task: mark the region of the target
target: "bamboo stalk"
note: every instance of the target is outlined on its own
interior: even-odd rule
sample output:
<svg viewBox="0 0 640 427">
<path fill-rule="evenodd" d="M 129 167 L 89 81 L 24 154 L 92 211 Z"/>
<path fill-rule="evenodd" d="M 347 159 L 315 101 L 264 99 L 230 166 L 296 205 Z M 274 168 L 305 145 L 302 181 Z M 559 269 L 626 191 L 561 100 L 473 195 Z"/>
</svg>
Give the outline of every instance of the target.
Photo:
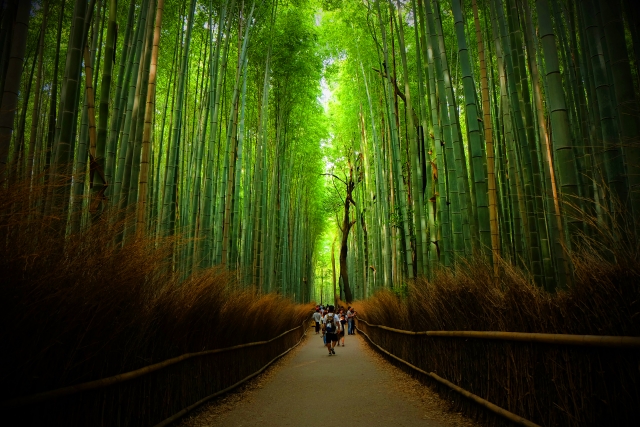
<svg viewBox="0 0 640 427">
<path fill-rule="evenodd" d="M 96 157 L 96 131 L 95 108 L 95 100 L 93 82 L 93 65 L 92 63 L 88 44 L 85 44 L 83 52 L 83 57 L 85 64 L 85 71 L 86 89 L 88 109 L 89 129 L 90 147 L 89 152 L 92 162 Z"/>
<path fill-rule="evenodd" d="M 604 347 L 627 348 L 636 348 L 640 347 L 640 337 L 622 336 L 609 336 L 587 335 L 537 333 L 508 332 L 496 331 L 410 331 L 393 328 L 382 325 L 377 325 L 371 324 L 361 318 L 357 319 L 370 326 L 406 335 L 424 335 L 432 337 L 468 338 L 501 340 L 510 341 L 532 342 L 565 345 L 574 345 Z"/>
<path fill-rule="evenodd" d="M 19 2 L 12 34 L 10 57 L 6 74 L 4 80 L 4 90 L 0 97 L 0 173 L 4 173 L 7 164 L 14 123 L 14 118 L 17 110 L 18 102 L 18 94 L 22 73 L 27 41 L 27 37 L 30 15 L 30 1 Z"/>
<path fill-rule="evenodd" d="M 269 340 L 243 344 L 225 348 L 192 353 L 188 353 L 151 365 L 129 372 L 105 378 L 53 390 L 19 398 L 11 399 L 0 403 L 0 408 L 7 408 L 27 405 L 74 394 L 84 391 L 102 388 L 140 377 L 167 367 L 188 359 L 196 357 L 204 356 L 250 347 L 267 344 L 303 326 L 304 322 L 299 326 L 291 329 Z"/>
<path fill-rule="evenodd" d="M 490 108 L 487 68 L 485 57 L 485 51 L 480 24 L 476 0 L 472 0 L 472 4 L 478 49 L 478 55 L 481 78 L 481 86 L 482 108 L 484 131 L 484 138 L 486 146 L 487 176 L 487 185 L 488 193 L 492 257 L 495 281 L 499 280 L 500 237 L 498 225 L 498 198 L 496 188 L 496 183 L 494 159 L 495 158 L 494 147 L 493 129 L 491 119 L 491 106 Z"/>
<path fill-rule="evenodd" d="M 440 383 L 449 387 L 455 391 L 472 400 L 493 412 L 519 425 L 530 427 L 540 427 L 539 425 L 532 422 L 490 402 L 456 385 L 432 372 L 427 372 L 394 355 L 381 347 L 377 344 L 364 332 L 356 326 L 357 330 L 367 338 L 372 345 L 376 346 L 379 350 L 402 363 L 419 372 L 432 378 Z"/>
<path fill-rule="evenodd" d="M 138 196 L 137 217 L 137 232 L 142 233 L 145 229 L 145 217 L 147 202 L 147 193 L 149 177 L 149 169 L 151 145 L 151 136 L 152 120 L 155 108 L 156 77 L 159 43 L 162 21 L 162 16 L 164 8 L 164 0 L 158 0 L 155 21 L 148 86 L 144 122 L 141 152 Z"/>
</svg>

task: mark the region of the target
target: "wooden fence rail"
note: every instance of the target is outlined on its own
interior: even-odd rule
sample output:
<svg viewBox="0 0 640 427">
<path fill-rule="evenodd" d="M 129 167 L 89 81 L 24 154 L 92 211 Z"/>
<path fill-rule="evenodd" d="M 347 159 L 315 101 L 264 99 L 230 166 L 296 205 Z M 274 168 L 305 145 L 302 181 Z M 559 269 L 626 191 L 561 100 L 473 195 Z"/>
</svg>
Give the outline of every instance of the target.
<svg viewBox="0 0 640 427">
<path fill-rule="evenodd" d="M 79 392 L 101 388 L 133 379 L 167 367 L 191 358 L 205 356 L 239 349 L 267 344 L 293 331 L 303 327 L 304 321 L 301 325 L 291 329 L 269 340 L 243 344 L 225 348 L 192 353 L 188 353 L 154 364 L 132 371 L 105 378 L 44 392 L 0 402 L 0 409 L 26 405 L 74 394 Z"/>
<path fill-rule="evenodd" d="M 165 427 L 179 419 L 197 407 L 210 400 L 230 391 L 239 386 L 263 372 L 267 368 L 277 360 L 285 355 L 299 345 L 306 334 L 306 328 L 300 339 L 296 344 L 274 358 L 257 371 L 228 387 L 204 398 L 187 407 L 153 427 Z M 297 329 L 299 328 L 295 328 L 284 333 L 285 334 Z M 300 327 L 304 327 L 304 323 Z"/>
<path fill-rule="evenodd" d="M 556 334 L 513 332 L 487 331 L 409 331 L 382 325 L 374 325 L 362 318 L 357 318 L 358 321 L 369 327 L 385 330 L 399 335 L 422 336 L 436 338 L 455 338 L 510 341 L 529 343 L 539 343 L 560 345 L 635 349 L 640 348 L 640 337 Z M 372 345 L 378 348 L 381 352 L 416 371 L 429 377 L 441 384 L 473 401 L 494 413 L 501 416 L 518 425 L 529 427 L 539 427 L 539 425 L 499 406 L 441 377 L 434 372 L 429 372 L 391 353 L 379 345 L 356 323 L 356 327 L 367 339 Z"/>
<path fill-rule="evenodd" d="M 357 318 L 369 326 L 407 335 L 424 335 L 432 337 L 442 337 L 465 338 L 484 339 L 543 343 L 565 345 L 575 345 L 601 347 L 636 348 L 640 348 L 640 337 L 622 336 L 575 335 L 566 334 L 531 333 L 513 332 L 491 331 L 410 331 L 393 328 L 382 325 L 371 324 L 362 318 Z"/>
<path fill-rule="evenodd" d="M 428 372 L 392 354 L 373 341 L 366 333 L 356 326 L 359 332 L 363 334 L 371 344 L 378 348 L 379 350 L 398 361 L 418 372 L 430 377 L 440 383 L 463 395 L 495 413 L 519 425 L 526 427 L 540 427 L 539 425 L 532 422 L 490 402 L 456 385 L 432 372 Z"/>
</svg>

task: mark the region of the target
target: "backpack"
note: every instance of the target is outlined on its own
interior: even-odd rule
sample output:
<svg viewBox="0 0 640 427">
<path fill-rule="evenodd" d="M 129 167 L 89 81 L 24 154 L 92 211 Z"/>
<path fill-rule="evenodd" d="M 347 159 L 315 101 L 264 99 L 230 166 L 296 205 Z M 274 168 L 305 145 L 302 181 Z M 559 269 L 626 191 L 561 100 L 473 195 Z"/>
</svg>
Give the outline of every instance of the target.
<svg viewBox="0 0 640 427">
<path fill-rule="evenodd" d="M 327 333 L 335 333 L 336 331 L 335 318 L 335 314 L 331 313 L 327 314 L 327 319 L 325 323 L 325 329 Z"/>
</svg>

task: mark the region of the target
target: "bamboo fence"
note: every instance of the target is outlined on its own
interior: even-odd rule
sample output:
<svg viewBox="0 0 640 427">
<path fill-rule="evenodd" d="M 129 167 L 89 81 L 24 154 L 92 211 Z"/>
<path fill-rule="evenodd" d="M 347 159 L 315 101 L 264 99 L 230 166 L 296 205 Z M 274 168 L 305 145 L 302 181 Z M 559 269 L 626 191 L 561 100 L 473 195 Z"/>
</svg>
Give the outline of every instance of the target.
<svg viewBox="0 0 640 427">
<path fill-rule="evenodd" d="M 456 410 L 465 408 L 466 412 L 493 425 L 512 424 L 530 427 L 544 425 L 588 426 L 611 425 L 640 425 L 640 377 L 637 366 L 640 355 L 640 337 L 528 333 L 493 331 L 410 331 L 372 324 L 359 317 L 356 327 L 373 345 L 386 355 L 417 372 L 436 381 L 438 390 L 446 394 L 457 393 L 467 398 L 454 403 Z"/>
<path fill-rule="evenodd" d="M 166 426 L 202 404 L 235 388 L 264 371 L 271 364 L 297 346 L 306 334 L 305 320 L 301 325 L 284 332 L 268 340 L 243 344 L 225 348 L 185 354 L 132 371 L 101 379 L 0 402 L 0 410 L 11 425 L 17 424 L 81 425 Z"/>
</svg>

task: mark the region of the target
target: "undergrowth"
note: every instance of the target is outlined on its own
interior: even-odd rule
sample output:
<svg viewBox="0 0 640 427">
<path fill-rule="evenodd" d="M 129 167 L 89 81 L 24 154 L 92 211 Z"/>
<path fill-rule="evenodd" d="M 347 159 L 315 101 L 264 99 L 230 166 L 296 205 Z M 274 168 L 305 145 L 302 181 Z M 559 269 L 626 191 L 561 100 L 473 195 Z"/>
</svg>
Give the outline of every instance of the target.
<svg viewBox="0 0 640 427">
<path fill-rule="evenodd" d="M 551 293 L 541 290 L 527 273 L 501 261 L 499 280 L 495 280 L 492 266 L 480 258 L 459 261 L 455 268 L 437 270 L 431 279 L 420 278 L 410 283 L 404 294 L 382 289 L 369 299 L 354 304 L 362 317 L 370 323 L 412 331 L 447 330 L 496 331 L 591 335 L 640 336 L 640 256 L 635 241 L 618 241 L 601 235 L 597 238 L 584 238 L 571 254 L 574 281 L 566 289 Z M 426 371 L 435 373 L 504 408 L 541 425 L 593 426 L 606 425 L 638 425 L 640 421 L 640 374 L 637 363 L 640 353 L 639 349 L 619 349 L 471 339 L 407 336 L 367 326 L 361 322 L 360 326 L 377 344 Z M 453 402 L 453 410 L 461 410 L 492 425 L 502 425 L 504 420 L 489 413 L 441 385 L 433 384 Z"/>
<path fill-rule="evenodd" d="M 355 304 L 368 321 L 398 328 L 414 330 L 477 330 L 604 335 L 623 335 L 640 336 L 640 261 L 634 258 L 618 259 L 622 262 L 609 262 L 590 251 L 582 251 L 572 257 L 575 267 L 575 282 L 565 290 L 550 293 L 541 289 L 523 272 L 506 264 L 502 264 L 500 280 L 495 282 L 492 268 L 481 260 L 462 261 L 455 269 L 439 269 L 432 279 L 420 278 L 409 284 L 406 292 L 401 294 L 388 290 L 380 290 L 369 299 Z"/>
<path fill-rule="evenodd" d="M 28 182 L 0 188 L 0 384 L 0 401 L 123 373 L 187 353 L 270 339 L 301 324 L 310 314 L 312 306 L 298 305 L 277 295 L 260 295 L 249 289 L 240 289 L 233 273 L 220 268 L 201 271 L 181 281 L 180 274 L 171 271 L 170 255 L 173 246 L 182 244 L 178 238 L 156 239 L 140 235 L 130 235 L 119 245 L 116 238 L 123 230 L 127 220 L 107 213 L 77 233 L 65 233 L 66 211 L 51 209 L 46 216 L 42 212 L 47 188 L 32 189 Z"/>
</svg>

